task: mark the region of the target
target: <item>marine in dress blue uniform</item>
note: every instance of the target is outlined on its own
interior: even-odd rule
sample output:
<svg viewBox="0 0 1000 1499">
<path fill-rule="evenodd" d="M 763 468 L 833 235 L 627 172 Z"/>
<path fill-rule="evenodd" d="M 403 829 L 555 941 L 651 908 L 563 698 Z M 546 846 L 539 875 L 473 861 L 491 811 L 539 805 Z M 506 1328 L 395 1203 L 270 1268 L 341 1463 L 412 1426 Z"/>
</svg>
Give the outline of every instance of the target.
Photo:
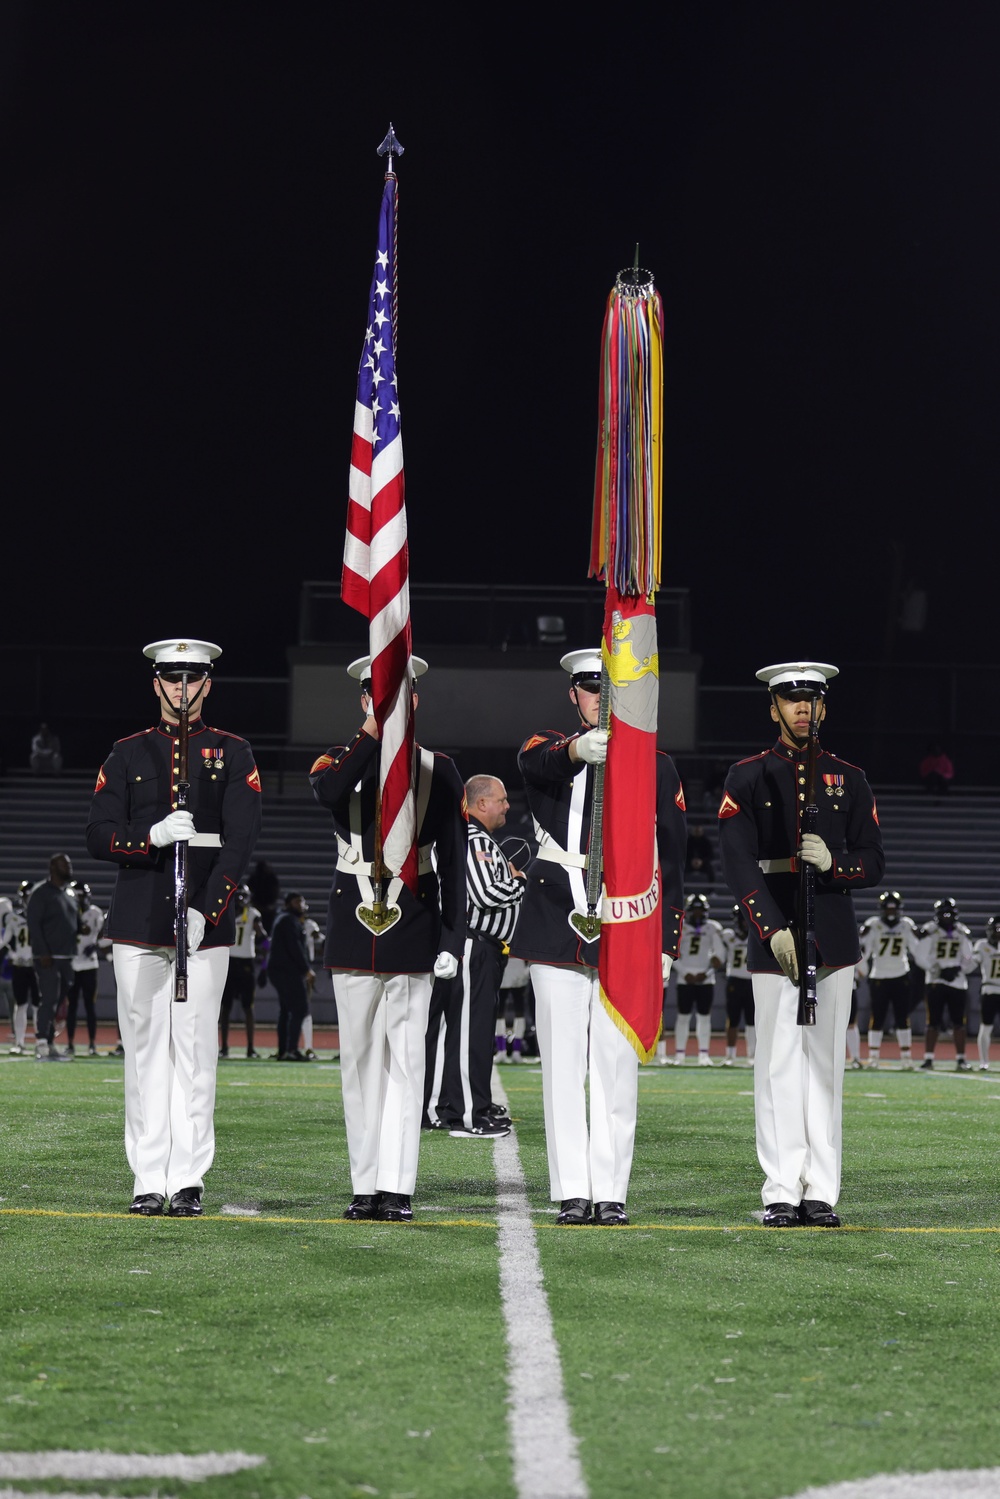
<svg viewBox="0 0 1000 1499">
<path fill-rule="evenodd" d="M 597 726 L 601 663 L 600 651 L 567 652 L 560 663 L 572 678 L 569 693 L 582 721 L 574 734 L 549 729 L 528 737 L 518 756 L 539 848 L 527 872 L 527 883 L 511 951 L 529 964 L 536 1005 L 536 1028 L 543 1073 L 543 1096 L 551 1198 L 561 1204 L 558 1222 L 627 1224 L 625 1208 L 637 1117 L 638 1057 L 600 1003 L 598 976 L 599 937 L 589 942 L 569 923 L 572 913 L 586 914 L 585 884 L 595 766 L 606 757 L 607 734 Z M 661 876 L 662 947 L 664 984 L 680 938 L 686 833 L 683 792 L 676 768 L 668 756 L 657 752 L 656 830 Z"/>
<path fill-rule="evenodd" d="M 388 902 L 400 911 L 395 923 L 377 935 L 358 917 L 358 907 L 372 904 L 372 869 L 380 749 L 370 708 L 369 658 L 363 657 L 347 669 L 361 684 L 365 724 L 348 744 L 331 748 L 313 764 L 309 777 L 317 800 L 332 816 L 337 842 L 337 866 L 328 906 L 324 963 L 332 973 L 338 1013 L 343 1096 L 354 1197 L 345 1214 L 350 1218 L 410 1221 L 418 1161 L 425 1066 L 425 1038 L 433 975 L 453 976 L 458 970 L 466 934 L 466 825 L 463 782 L 451 758 L 415 747 L 415 789 L 419 870 L 416 894 L 396 879 L 387 887 Z M 427 664 L 413 657 L 414 683 Z"/>
<path fill-rule="evenodd" d="M 209 671 L 221 649 L 209 642 L 174 638 L 144 648 L 154 665 L 154 689 L 161 701 L 161 723 L 114 745 L 98 776 L 86 835 L 90 855 L 119 867 L 104 933 L 110 937 L 118 992 L 118 1012 L 125 1054 L 125 1150 L 135 1177 L 132 1211 L 148 1215 L 162 1212 L 166 1198 L 174 1216 L 198 1216 L 205 1175 L 214 1157 L 214 1105 L 218 1047 L 217 1026 L 230 949 L 235 939 L 235 894 L 246 872 L 260 826 L 262 788 L 248 741 L 205 724 L 200 713 L 211 686 Z M 174 842 L 188 842 L 189 1000 L 174 1003 Z M 177 808 L 180 672 L 189 675 L 189 811 Z"/>
<path fill-rule="evenodd" d="M 811 702 L 819 698 L 819 720 L 825 715 L 824 693 L 837 669 L 825 663 L 795 662 L 764 668 L 756 675 L 771 691 L 771 717 L 780 727 L 780 738 L 770 749 L 736 764 L 729 771 L 720 808 L 720 843 L 726 879 L 749 925 L 747 966 L 753 976 L 756 1031 L 754 1069 L 757 1152 L 765 1177 L 762 1195 L 767 1226 L 838 1226 L 834 1209 L 840 1193 L 842 1141 L 842 1091 L 846 1034 L 855 966 L 861 953 L 851 891 L 879 884 L 885 871 L 882 841 L 873 794 L 862 770 L 820 748 L 815 771 L 819 817 L 817 834 L 801 834 Z M 798 1026 L 798 961 L 793 934 L 800 924 L 800 865 L 803 860 L 816 867 L 817 1025 Z"/>
</svg>

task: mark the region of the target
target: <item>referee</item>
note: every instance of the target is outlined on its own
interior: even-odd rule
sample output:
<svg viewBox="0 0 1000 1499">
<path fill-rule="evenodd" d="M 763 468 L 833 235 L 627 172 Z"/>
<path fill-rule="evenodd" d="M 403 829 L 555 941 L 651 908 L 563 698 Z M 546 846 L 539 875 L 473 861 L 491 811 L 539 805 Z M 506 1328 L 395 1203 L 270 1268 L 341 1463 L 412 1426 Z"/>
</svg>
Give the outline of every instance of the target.
<svg viewBox="0 0 1000 1499">
<path fill-rule="evenodd" d="M 524 875 L 511 865 L 492 835 L 505 824 L 509 803 L 503 782 L 488 775 L 474 775 L 465 784 L 469 821 L 467 871 L 468 893 L 468 929 L 462 966 L 456 978 L 435 980 L 428 1021 L 425 1096 L 425 1126 L 468 1138 L 495 1138 L 509 1133 L 509 1121 L 494 1116 L 491 1087 L 496 1014 L 503 971 L 524 888 Z M 443 1047 L 439 1036 L 442 1019 L 445 1027 Z"/>
</svg>

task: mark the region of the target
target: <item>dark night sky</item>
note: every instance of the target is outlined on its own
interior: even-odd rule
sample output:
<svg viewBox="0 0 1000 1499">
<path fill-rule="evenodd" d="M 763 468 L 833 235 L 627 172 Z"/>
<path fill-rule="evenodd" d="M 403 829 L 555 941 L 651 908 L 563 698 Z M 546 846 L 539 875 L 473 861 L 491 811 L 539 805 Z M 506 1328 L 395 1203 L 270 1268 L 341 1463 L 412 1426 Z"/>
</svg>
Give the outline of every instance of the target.
<svg viewBox="0 0 1000 1499">
<path fill-rule="evenodd" d="M 942 659 L 989 659 L 999 458 L 996 70 L 1000 17 L 995 5 L 692 3 L 667 5 L 615 47 L 613 12 L 596 24 L 518 25 L 501 11 L 401 14 L 308 3 L 6 3 L 0 14 L 3 351 L 15 385 L 6 402 L 5 640 L 149 639 L 182 628 L 223 642 L 231 669 L 278 668 L 295 636 L 299 580 L 339 576 L 355 378 L 364 327 L 382 176 L 375 149 L 391 118 L 407 151 L 400 165 L 400 381 L 413 578 L 435 581 L 583 582 L 586 576 L 602 307 L 615 272 L 639 248 L 665 298 L 668 332 L 665 583 L 693 589 L 695 640 L 710 680 L 734 680 L 765 660 L 806 653 L 837 661 L 882 655 L 893 567 L 929 588 L 931 630 L 918 649 Z"/>
</svg>

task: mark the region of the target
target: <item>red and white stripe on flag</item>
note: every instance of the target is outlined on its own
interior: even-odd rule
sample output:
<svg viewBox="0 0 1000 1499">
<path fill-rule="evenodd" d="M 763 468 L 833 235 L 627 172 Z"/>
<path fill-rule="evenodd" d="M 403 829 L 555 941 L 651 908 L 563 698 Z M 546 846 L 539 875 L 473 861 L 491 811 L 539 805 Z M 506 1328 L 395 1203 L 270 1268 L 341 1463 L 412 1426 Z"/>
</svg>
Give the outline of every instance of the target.
<svg viewBox="0 0 1000 1499">
<path fill-rule="evenodd" d="M 610 679 L 611 704 L 610 735 L 604 785 L 603 860 L 605 886 L 599 955 L 599 977 L 602 1003 L 644 1061 L 653 1056 L 662 1025 L 662 938 L 661 883 L 656 841 L 656 752 L 658 665 L 655 610 L 651 599 L 620 595 L 611 583 L 607 590 L 602 656 Z"/>
<path fill-rule="evenodd" d="M 342 600 L 369 619 L 373 714 L 380 734 L 380 786 L 383 859 L 388 869 L 416 891 L 418 863 L 412 774 L 414 737 L 411 701 L 411 638 L 403 461 L 395 364 L 395 320 L 396 178 L 389 174 L 383 193 L 376 260 L 369 302 L 368 323 L 358 376 L 342 586 Z"/>
</svg>

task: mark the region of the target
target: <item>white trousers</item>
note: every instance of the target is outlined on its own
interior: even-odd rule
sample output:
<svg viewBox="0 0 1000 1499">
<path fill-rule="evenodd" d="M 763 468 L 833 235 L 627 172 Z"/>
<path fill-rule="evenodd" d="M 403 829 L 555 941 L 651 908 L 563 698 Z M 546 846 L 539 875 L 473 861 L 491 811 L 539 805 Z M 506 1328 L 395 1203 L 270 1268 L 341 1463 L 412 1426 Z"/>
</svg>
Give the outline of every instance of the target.
<svg viewBox="0 0 1000 1499">
<path fill-rule="evenodd" d="M 576 1197 L 592 1201 L 626 1202 L 635 1138 L 638 1090 L 638 1056 L 610 1018 L 600 1000 L 597 970 L 583 967 L 560 967 L 531 963 L 530 972 L 535 997 L 536 1031 L 542 1065 L 543 1100 L 551 1198 L 557 1202 Z M 590 1088 L 589 1128 L 587 1102 L 588 1072 Z"/>
<path fill-rule="evenodd" d="M 815 1027 L 797 1026 L 798 986 L 782 975 L 752 974 L 756 1029 L 754 1084 L 757 1153 L 765 1178 L 761 1196 L 765 1206 L 777 1202 L 799 1203 L 804 1197 L 836 1205 L 840 1191 L 842 1150 L 842 1103 L 846 1032 L 852 995 L 853 969 L 847 966 L 820 979 L 817 985 L 817 1022 Z"/>
<path fill-rule="evenodd" d="M 432 985 L 431 974 L 379 974 L 336 972 L 332 974 L 338 1014 L 342 1088 L 353 1193 L 390 1192 L 411 1195 L 415 1185 L 419 1152 L 425 1066 L 425 1040 Z"/>
<path fill-rule="evenodd" d="M 174 1001 L 174 950 L 146 949 L 115 942 L 112 950 L 117 989 L 119 1023 L 125 1052 L 125 1149 L 135 1179 L 134 1194 L 159 1193 L 169 1197 L 183 1188 L 204 1186 L 203 1178 L 215 1158 L 214 1113 L 218 1051 L 218 1017 L 229 961 L 228 947 L 201 950 L 188 957 L 188 1002 L 179 1004 Z"/>
</svg>

